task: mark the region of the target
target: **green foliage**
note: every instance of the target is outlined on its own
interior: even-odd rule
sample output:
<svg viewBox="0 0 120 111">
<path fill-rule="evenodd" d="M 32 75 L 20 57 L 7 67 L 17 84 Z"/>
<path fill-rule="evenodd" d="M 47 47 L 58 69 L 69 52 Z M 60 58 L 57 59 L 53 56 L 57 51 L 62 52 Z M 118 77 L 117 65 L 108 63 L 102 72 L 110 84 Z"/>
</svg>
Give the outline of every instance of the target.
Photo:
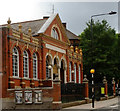
<svg viewBox="0 0 120 111">
<path fill-rule="evenodd" d="M 113 76 L 114 77 L 117 79 L 119 79 L 120 77 L 120 44 L 120 40 L 114 29 L 112 29 L 109 25 L 106 20 L 101 21 L 103 22 L 98 21 L 96 22 L 93 21 L 92 23 L 93 33 L 93 38 L 91 32 L 91 26 L 89 21 L 87 24 L 87 28 L 81 33 L 80 38 L 81 39 L 80 46 L 83 50 L 83 56 L 84 74 L 85 74 L 89 75 L 88 76 L 90 80 L 91 76 L 89 72 L 91 68 L 94 68 L 95 70 L 95 82 L 102 82 L 104 74 L 106 76 L 108 81 L 111 82 Z"/>
</svg>

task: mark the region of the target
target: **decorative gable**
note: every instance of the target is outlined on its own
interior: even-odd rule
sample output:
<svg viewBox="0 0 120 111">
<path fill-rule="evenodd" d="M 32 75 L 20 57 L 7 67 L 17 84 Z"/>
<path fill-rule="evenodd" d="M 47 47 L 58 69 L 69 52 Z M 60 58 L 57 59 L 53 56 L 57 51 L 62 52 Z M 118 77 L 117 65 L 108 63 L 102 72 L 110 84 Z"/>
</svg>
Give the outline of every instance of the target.
<svg viewBox="0 0 120 111">
<path fill-rule="evenodd" d="M 60 19 L 58 14 L 54 14 L 49 17 L 49 18 L 44 24 L 38 32 L 38 34 L 42 33 L 48 36 L 55 38 L 57 40 L 59 40 L 63 42 L 70 43 L 70 42 L 66 34 L 66 31 Z"/>
</svg>

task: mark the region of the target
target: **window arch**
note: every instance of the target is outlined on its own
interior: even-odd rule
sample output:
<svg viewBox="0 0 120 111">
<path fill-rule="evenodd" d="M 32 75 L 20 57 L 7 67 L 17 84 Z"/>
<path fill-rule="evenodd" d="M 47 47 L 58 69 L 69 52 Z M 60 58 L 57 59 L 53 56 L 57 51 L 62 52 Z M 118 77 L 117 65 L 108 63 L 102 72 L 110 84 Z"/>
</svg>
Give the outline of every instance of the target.
<svg viewBox="0 0 120 111">
<path fill-rule="evenodd" d="M 12 66 L 13 76 L 18 77 L 19 77 L 19 53 L 17 48 L 15 47 L 13 48 L 12 59 Z"/>
<path fill-rule="evenodd" d="M 59 38 L 58 33 L 55 27 L 51 29 L 53 30 L 52 31 L 51 36 L 56 39 L 58 40 L 58 36 Z"/>
<path fill-rule="evenodd" d="M 35 53 L 33 53 L 33 78 L 36 79 L 38 78 L 37 74 L 38 70 L 37 58 L 37 54 Z"/>
<path fill-rule="evenodd" d="M 29 59 L 28 52 L 25 50 L 23 53 L 23 71 L 24 77 L 29 77 Z"/>
</svg>

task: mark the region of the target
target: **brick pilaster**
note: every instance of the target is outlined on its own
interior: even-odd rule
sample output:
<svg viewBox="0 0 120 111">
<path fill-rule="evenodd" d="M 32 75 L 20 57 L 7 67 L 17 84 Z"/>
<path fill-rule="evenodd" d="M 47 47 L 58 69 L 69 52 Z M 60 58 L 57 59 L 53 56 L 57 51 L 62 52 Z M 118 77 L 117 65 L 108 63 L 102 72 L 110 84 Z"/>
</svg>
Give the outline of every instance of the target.
<svg viewBox="0 0 120 111">
<path fill-rule="evenodd" d="M 89 91 L 88 80 L 86 75 L 84 75 L 83 84 L 85 84 L 85 99 L 88 104 L 89 102 Z"/>
<path fill-rule="evenodd" d="M 106 77 L 104 75 L 103 83 L 105 87 L 105 96 L 107 100 L 108 98 L 108 89 Z"/>
</svg>

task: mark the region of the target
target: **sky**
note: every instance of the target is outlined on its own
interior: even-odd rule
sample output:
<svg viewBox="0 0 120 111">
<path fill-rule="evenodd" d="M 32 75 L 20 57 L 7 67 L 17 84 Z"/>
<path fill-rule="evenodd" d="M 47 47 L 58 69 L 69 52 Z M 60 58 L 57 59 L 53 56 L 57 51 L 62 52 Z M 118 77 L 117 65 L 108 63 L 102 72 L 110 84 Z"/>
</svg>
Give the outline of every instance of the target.
<svg viewBox="0 0 120 111">
<path fill-rule="evenodd" d="M 84 0 L 84 3 L 83 0 L 1 0 L 0 3 L 0 24 L 6 24 L 9 16 L 12 22 L 12 23 L 26 21 L 40 19 L 44 17 L 42 16 L 49 16 L 52 14 L 53 10 L 53 3 L 54 5 L 54 13 L 58 13 L 62 21 L 67 23 L 67 29 L 68 29 L 77 35 L 78 35 L 82 32 L 83 32 L 86 27 L 86 23 L 89 21 L 91 16 L 96 14 L 107 13 L 111 11 L 115 11 L 118 12 L 118 0 L 88 0 Z M 95 21 L 100 20 L 100 21 L 104 19 L 107 20 L 111 27 L 114 28 L 118 33 L 118 14 L 114 15 L 107 15 L 93 18 Z"/>
</svg>

